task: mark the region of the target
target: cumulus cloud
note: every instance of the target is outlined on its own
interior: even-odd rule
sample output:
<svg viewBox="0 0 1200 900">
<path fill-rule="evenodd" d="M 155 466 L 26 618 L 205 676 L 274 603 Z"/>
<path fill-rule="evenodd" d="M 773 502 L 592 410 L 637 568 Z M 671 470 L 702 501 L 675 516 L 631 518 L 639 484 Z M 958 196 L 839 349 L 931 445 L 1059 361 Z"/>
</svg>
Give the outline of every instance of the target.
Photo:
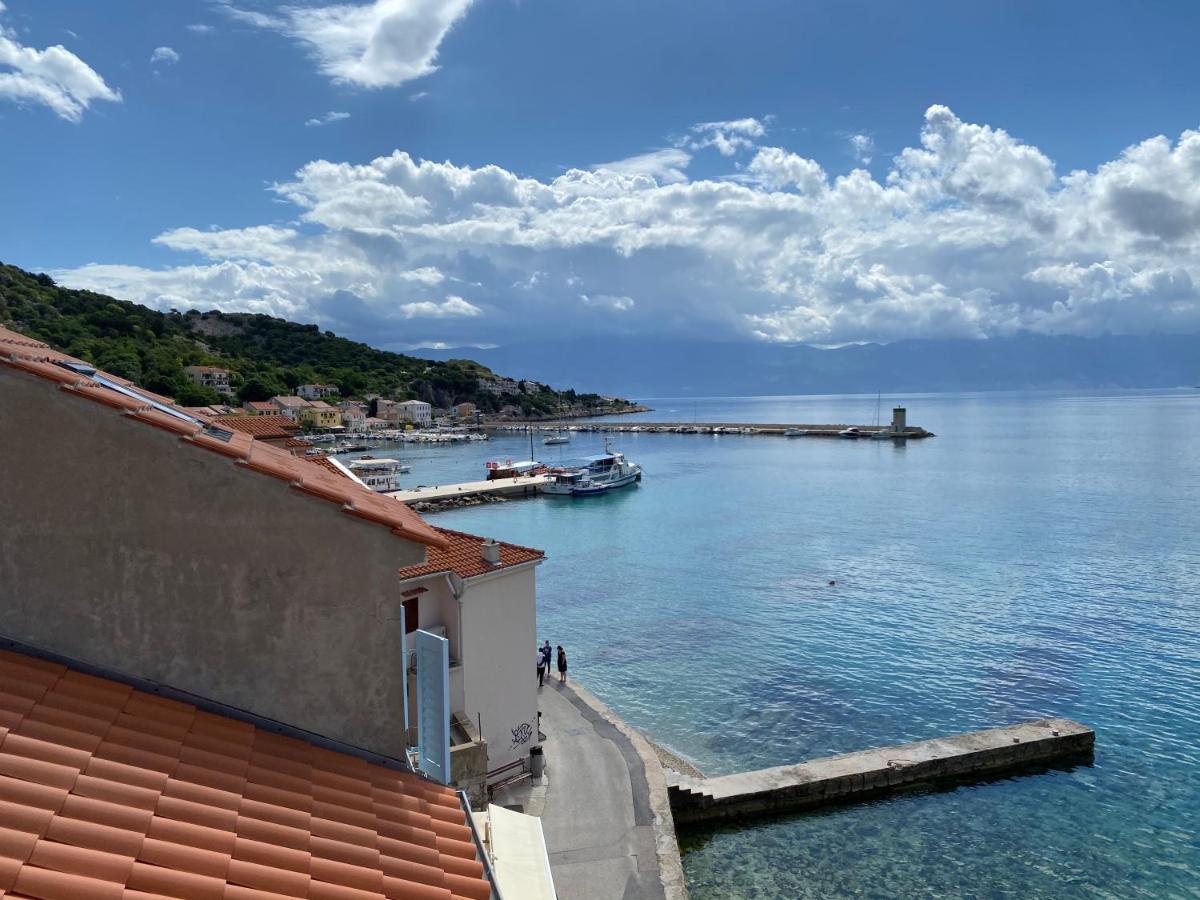
<svg viewBox="0 0 1200 900">
<path fill-rule="evenodd" d="M 926 111 L 917 141 L 894 157 L 880 178 L 861 168 L 837 177 L 795 149 L 755 145 L 753 158 L 724 177 L 688 180 L 682 156 L 671 166 L 645 162 L 571 170 L 548 180 L 525 177 L 493 165 L 475 167 L 420 160 L 400 151 L 361 164 L 317 160 L 271 188 L 296 223 L 221 230 L 174 229 L 156 239 L 165 248 L 194 257 L 187 264 L 165 269 L 96 265 L 54 274 L 65 284 L 103 290 L 153 305 L 252 310 L 308 321 L 381 343 L 438 340 L 465 345 L 561 335 L 576 327 L 592 334 L 642 332 L 822 343 L 925 337 L 1007 335 L 1023 329 L 1046 333 L 1200 331 L 1200 131 L 1146 139 L 1093 170 L 1060 173 L 1044 152 L 995 126 L 965 122 L 943 105 Z M 432 287 L 455 291 L 430 300 Z M 419 333 L 426 319 L 437 333 Z"/>
<path fill-rule="evenodd" d="M 306 127 L 320 127 L 350 118 L 350 114 L 345 112 L 331 111 L 321 116 L 310 118 L 304 123 Z"/>
<path fill-rule="evenodd" d="M 16 33 L 0 22 L 0 100 L 6 99 L 20 104 L 45 106 L 67 121 L 79 122 L 84 112 L 96 101 L 120 102 L 122 98 L 119 91 L 108 86 L 102 77 L 80 58 L 59 44 L 40 50 L 24 46 L 19 42 Z M 6 11 L 0 2 L 0 15 Z"/>
<path fill-rule="evenodd" d="M 368 88 L 397 86 L 434 72 L 440 44 L 450 30 L 467 12 L 472 0 L 376 0 L 366 3 L 317 6 L 280 6 L 276 12 L 265 12 L 238 7 L 230 0 L 218 0 L 220 8 L 235 21 L 285 34 L 304 45 L 310 52 L 321 72 L 337 82 Z"/>
<path fill-rule="evenodd" d="M 180 54 L 172 48 L 168 46 L 162 46 L 155 48 L 150 59 L 151 64 L 177 64 L 180 60 Z"/>
</svg>

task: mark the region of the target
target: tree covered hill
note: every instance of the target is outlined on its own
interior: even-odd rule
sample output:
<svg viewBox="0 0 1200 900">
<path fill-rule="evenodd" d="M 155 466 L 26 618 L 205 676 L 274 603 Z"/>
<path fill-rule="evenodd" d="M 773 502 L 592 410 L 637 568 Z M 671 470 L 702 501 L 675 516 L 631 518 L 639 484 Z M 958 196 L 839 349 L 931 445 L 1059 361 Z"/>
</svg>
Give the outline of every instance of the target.
<svg viewBox="0 0 1200 900">
<path fill-rule="evenodd" d="M 182 369 L 189 365 L 212 365 L 228 369 L 239 400 L 264 400 L 278 394 L 292 394 L 300 383 L 335 384 L 343 397 L 361 397 L 370 392 L 399 399 L 420 399 L 442 408 L 470 401 L 486 412 L 498 411 L 505 404 L 517 405 L 525 416 L 614 410 L 627 404 L 596 395 L 554 390 L 543 384 L 525 384 L 517 394 L 499 398 L 479 385 L 502 380 L 487 367 L 467 359 L 433 361 L 372 348 L 317 328 L 262 315 L 191 311 L 166 313 L 94 292 L 61 288 L 47 275 L 30 273 L 0 262 L 0 323 L 186 405 L 209 405 L 223 399 L 186 379 Z"/>
</svg>

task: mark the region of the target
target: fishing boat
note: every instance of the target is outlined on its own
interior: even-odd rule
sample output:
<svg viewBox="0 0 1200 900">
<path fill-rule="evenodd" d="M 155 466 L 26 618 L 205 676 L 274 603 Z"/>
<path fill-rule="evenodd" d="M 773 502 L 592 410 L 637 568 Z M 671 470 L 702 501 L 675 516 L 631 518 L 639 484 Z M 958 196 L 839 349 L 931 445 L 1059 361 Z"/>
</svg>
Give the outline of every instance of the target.
<svg viewBox="0 0 1200 900">
<path fill-rule="evenodd" d="M 399 475 L 411 472 L 411 467 L 395 459 L 364 457 L 348 462 L 347 467 L 353 475 L 368 487 L 377 492 L 391 492 L 399 489 Z"/>
<path fill-rule="evenodd" d="M 609 450 L 606 443 L 605 453 L 577 460 L 568 468 L 549 470 L 554 479 L 543 486 L 543 492 L 552 495 L 589 496 L 601 494 L 641 481 L 642 470 L 639 465 L 629 462 L 622 453 Z"/>
<path fill-rule="evenodd" d="M 546 473 L 547 468 L 543 463 L 533 460 L 515 462 L 509 459 L 504 461 L 487 461 L 486 466 L 488 472 L 487 480 L 494 480 L 506 478 L 513 478 Z"/>
</svg>

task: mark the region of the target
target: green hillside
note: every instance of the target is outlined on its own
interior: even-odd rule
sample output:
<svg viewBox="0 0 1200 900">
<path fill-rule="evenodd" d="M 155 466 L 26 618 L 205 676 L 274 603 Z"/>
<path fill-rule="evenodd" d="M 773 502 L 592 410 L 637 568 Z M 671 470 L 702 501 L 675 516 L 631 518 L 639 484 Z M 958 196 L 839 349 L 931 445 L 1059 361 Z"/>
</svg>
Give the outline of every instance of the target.
<svg viewBox="0 0 1200 900">
<path fill-rule="evenodd" d="M 229 369 L 239 400 L 264 400 L 277 394 L 293 394 L 298 385 L 313 382 L 336 385 L 344 398 L 359 398 L 371 392 L 397 399 L 420 399 L 442 408 L 470 401 L 486 412 L 497 412 L 503 404 L 517 405 L 525 416 L 577 414 L 590 410 L 614 411 L 627 403 L 526 383 L 519 394 L 502 399 L 480 388 L 480 382 L 500 378 L 484 366 L 470 360 L 432 361 L 372 348 L 317 328 L 262 315 L 191 311 L 166 313 L 90 291 L 61 288 L 48 275 L 30 273 L 0 262 L 0 323 L 186 405 L 207 405 L 222 400 L 213 391 L 192 384 L 181 371 L 187 365 L 212 365 Z"/>
</svg>

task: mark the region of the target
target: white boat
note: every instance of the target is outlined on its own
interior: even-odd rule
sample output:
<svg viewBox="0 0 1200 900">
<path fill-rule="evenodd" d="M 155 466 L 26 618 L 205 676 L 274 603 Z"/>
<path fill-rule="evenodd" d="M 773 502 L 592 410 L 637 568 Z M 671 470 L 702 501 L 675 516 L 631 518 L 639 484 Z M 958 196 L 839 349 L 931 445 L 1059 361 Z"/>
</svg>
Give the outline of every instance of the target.
<svg viewBox="0 0 1200 900">
<path fill-rule="evenodd" d="M 583 472 L 586 483 L 581 484 L 572 491 L 574 496 L 583 496 L 604 493 L 610 490 L 630 485 L 640 480 L 642 475 L 641 467 L 628 461 L 622 453 L 614 451 L 608 451 L 602 454 L 587 458 Z"/>
<path fill-rule="evenodd" d="M 784 431 L 784 436 L 788 438 L 805 436 L 809 433 L 806 429 L 793 428 L 789 428 Z"/>
<path fill-rule="evenodd" d="M 566 444 L 570 442 L 569 435 L 559 432 L 550 432 L 543 440 L 543 445 L 549 446 Z"/>
<path fill-rule="evenodd" d="M 354 475 L 368 487 L 377 492 L 391 492 L 399 489 L 399 475 L 411 472 L 411 467 L 395 459 L 364 457 L 348 462 L 347 466 Z"/>
<path fill-rule="evenodd" d="M 872 440 L 890 440 L 895 436 L 889 428 L 884 430 L 872 432 L 870 436 Z"/>
<path fill-rule="evenodd" d="M 587 481 L 585 474 L 580 468 L 552 473 L 552 480 L 542 485 L 542 493 L 553 495 L 568 496 L 574 494 L 576 488 L 583 486 Z"/>
<path fill-rule="evenodd" d="M 859 428 L 852 426 L 838 432 L 838 437 L 846 439 L 857 439 L 864 436 L 864 434 Z"/>
</svg>

